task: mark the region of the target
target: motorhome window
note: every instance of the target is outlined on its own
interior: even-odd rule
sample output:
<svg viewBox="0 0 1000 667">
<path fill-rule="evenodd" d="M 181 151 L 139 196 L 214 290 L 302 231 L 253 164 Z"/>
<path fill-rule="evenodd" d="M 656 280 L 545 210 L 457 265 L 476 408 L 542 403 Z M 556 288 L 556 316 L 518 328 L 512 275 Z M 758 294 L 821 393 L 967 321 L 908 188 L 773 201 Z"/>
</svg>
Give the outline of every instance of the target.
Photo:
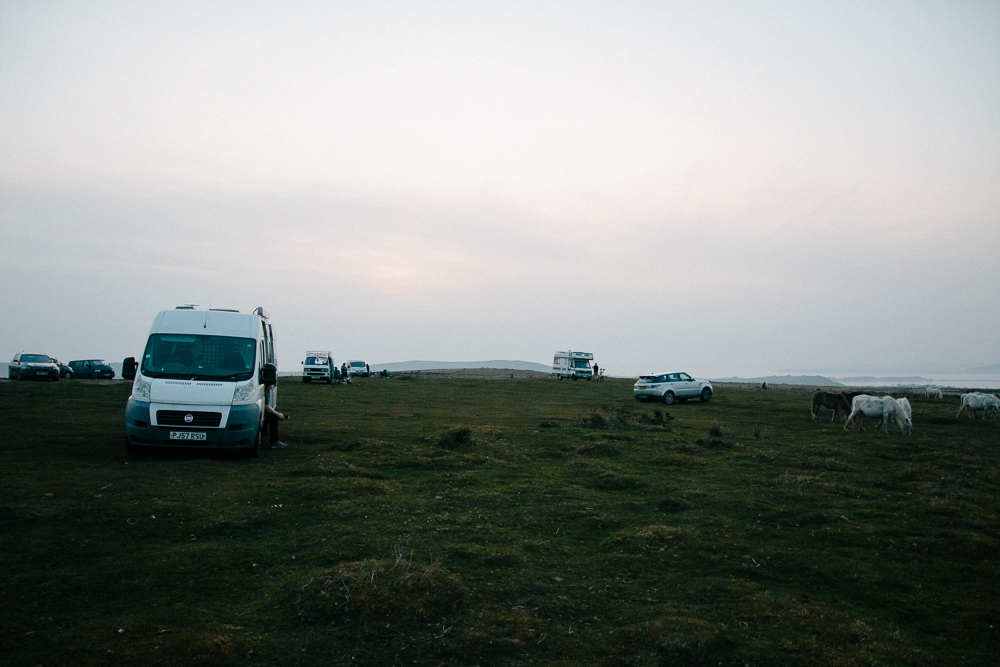
<svg viewBox="0 0 1000 667">
<path fill-rule="evenodd" d="M 305 364 L 308 365 L 320 365 L 327 364 L 327 357 L 316 357 L 310 356 L 306 357 Z"/>
<path fill-rule="evenodd" d="M 575 360 L 573 368 L 580 368 L 585 369 L 590 368 L 590 363 L 586 360 Z"/>
<path fill-rule="evenodd" d="M 142 363 L 142 374 L 150 377 L 171 378 L 231 380 L 237 381 L 250 379 L 253 374 L 256 343 L 254 339 L 231 337 L 199 335 L 153 334 L 149 339 Z"/>
</svg>

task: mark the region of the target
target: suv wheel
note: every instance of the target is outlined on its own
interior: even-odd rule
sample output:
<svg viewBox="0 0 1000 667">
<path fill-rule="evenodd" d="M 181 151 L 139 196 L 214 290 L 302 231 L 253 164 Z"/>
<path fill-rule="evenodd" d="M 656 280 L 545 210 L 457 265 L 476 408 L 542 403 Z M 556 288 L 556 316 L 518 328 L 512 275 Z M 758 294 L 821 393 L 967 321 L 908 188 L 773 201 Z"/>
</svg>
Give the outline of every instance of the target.
<svg viewBox="0 0 1000 667">
<path fill-rule="evenodd" d="M 667 391 L 663 397 L 663 402 L 668 405 L 674 404 L 675 400 L 675 396 L 673 392 Z"/>
<path fill-rule="evenodd" d="M 712 394 L 711 390 L 706 387 L 702 391 L 700 395 L 700 400 L 703 402 L 707 402 L 711 399 Z"/>
</svg>

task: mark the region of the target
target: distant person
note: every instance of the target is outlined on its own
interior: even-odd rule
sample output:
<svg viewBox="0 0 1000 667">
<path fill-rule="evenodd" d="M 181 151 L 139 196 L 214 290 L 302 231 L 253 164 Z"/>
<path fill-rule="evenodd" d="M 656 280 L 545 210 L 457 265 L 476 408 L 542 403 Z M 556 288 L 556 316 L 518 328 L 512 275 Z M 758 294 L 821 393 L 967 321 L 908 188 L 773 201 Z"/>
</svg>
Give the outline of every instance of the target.
<svg viewBox="0 0 1000 667">
<path fill-rule="evenodd" d="M 281 442 L 278 435 L 278 422 L 287 420 L 287 416 L 275 410 L 272 404 L 275 399 L 274 384 L 269 384 L 265 390 L 265 412 L 264 419 L 265 429 L 268 433 L 270 448 L 279 449 L 287 447 L 285 443 Z"/>
<path fill-rule="evenodd" d="M 366 363 L 365 365 L 366 369 L 366 376 L 370 376 L 370 368 L 369 364 Z"/>
<path fill-rule="evenodd" d="M 593 368 L 593 377 L 596 379 L 600 380 L 600 371 L 599 367 L 597 363 L 594 363 Z"/>
</svg>

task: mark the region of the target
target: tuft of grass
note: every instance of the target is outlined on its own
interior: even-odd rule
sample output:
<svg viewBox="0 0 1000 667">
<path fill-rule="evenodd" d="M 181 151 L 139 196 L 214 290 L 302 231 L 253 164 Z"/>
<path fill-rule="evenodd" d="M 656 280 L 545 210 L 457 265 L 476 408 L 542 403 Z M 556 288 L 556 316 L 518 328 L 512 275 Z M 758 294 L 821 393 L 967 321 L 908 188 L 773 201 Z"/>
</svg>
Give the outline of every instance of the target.
<svg viewBox="0 0 1000 667">
<path fill-rule="evenodd" d="M 713 450 L 730 449 L 735 446 L 731 434 L 724 428 L 720 422 L 713 420 L 708 429 L 708 437 L 697 440 L 697 444 L 702 447 Z"/>
<path fill-rule="evenodd" d="M 412 563 L 412 554 L 395 553 L 391 558 L 361 560 L 342 564 L 335 568 L 316 571 L 307 583 L 295 591 L 293 604 L 302 620 L 312 623 L 362 622 L 407 624 L 437 620 L 463 608 L 468 603 L 468 589 L 461 584 L 459 577 L 444 568 L 439 557 L 424 564 Z"/>
<path fill-rule="evenodd" d="M 618 407 L 607 406 L 599 408 L 592 408 L 588 416 L 583 418 L 583 423 L 588 427 L 592 429 L 604 429 L 608 430 L 619 429 L 625 429 L 635 427 L 641 420 L 632 413 L 631 410 Z"/>
<path fill-rule="evenodd" d="M 438 444 L 444 448 L 454 450 L 469 447 L 472 443 L 472 429 L 464 426 L 457 426 L 449 429 L 443 433 L 439 439 Z"/>
</svg>

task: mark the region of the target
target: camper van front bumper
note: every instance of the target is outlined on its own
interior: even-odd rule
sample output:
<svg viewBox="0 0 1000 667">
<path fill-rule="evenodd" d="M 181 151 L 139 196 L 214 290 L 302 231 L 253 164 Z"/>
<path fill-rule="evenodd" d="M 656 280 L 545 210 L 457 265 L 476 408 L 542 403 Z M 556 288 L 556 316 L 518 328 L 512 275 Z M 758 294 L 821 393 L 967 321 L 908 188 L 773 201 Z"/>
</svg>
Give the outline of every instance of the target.
<svg viewBox="0 0 1000 667">
<path fill-rule="evenodd" d="M 192 414 L 191 426 L 183 425 L 183 421 L 170 420 L 171 423 L 156 424 L 151 418 L 150 403 L 130 398 L 126 408 L 126 435 L 129 445 L 175 447 L 239 448 L 253 447 L 256 439 L 260 422 L 260 409 L 257 404 L 229 406 L 227 423 L 209 427 L 211 420 L 204 417 L 210 410 L 204 410 L 202 414 Z"/>
</svg>

